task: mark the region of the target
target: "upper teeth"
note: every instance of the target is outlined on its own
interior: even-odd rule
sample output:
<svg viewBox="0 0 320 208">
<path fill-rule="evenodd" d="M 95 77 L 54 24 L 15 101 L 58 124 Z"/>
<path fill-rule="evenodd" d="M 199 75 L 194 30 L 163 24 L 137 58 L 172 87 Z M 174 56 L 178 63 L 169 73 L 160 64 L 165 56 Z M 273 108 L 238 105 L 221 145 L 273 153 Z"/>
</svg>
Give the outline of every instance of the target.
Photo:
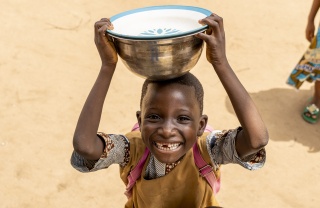
<svg viewBox="0 0 320 208">
<path fill-rule="evenodd" d="M 155 142 L 157 148 L 159 148 L 161 150 L 167 150 L 165 151 L 173 150 L 177 149 L 179 147 L 180 143 L 159 143 Z"/>
</svg>

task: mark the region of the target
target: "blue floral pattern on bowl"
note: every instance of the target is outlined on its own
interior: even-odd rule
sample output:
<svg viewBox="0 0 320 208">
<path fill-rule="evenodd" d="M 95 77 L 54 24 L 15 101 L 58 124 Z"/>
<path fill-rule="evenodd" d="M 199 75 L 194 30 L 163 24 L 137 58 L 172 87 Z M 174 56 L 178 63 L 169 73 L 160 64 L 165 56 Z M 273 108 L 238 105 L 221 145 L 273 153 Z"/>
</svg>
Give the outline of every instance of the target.
<svg viewBox="0 0 320 208">
<path fill-rule="evenodd" d="M 159 28 L 157 29 L 150 29 L 145 31 L 141 33 L 140 34 L 140 35 L 145 36 L 152 36 L 165 35 L 176 34 L 182 31 L 176 29 L 170 28 Z"/>
</svg>

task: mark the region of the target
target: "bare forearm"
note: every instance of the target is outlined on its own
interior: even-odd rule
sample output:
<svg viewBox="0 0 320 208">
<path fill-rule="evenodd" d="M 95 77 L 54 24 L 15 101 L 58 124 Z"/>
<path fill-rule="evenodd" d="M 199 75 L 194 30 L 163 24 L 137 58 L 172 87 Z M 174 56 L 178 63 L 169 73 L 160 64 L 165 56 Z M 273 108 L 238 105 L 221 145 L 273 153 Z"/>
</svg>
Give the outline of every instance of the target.
<svg viewBox="0 0 320 208">
<path fill-rule="evenodd" d="M 101 140 L 97 137 L 97 133 L 101 117 L 103 107 L 104 103 L 111 81 L 114 71 L 115 66 L 110 66 L 108 67 L 102 67 L 94 85 L 89 94 L 80 115 L 75 131 L 73 141 L 74 148 L 78 153 L 84 157 L 89 160 L 93 160 L 97 159 L 101 156 L 103 149 L 103 144 Z"/>
<path fill-rule="evenodd" d="M 216 14 L 212 13 L 211 15 L 199 21 L 200 24 L 205 24 L 209 25 L 209 29 L 205 33 L 198 33 L 197 37 L 207 42 L 207 48 L 206 52 L 207 60 L 211 63 L 227 93 L 230 99 L 239 121 L 244 130 L 238 133 L 236 141 L 236 149 L 240 157 L 243 157 L 255 152 L 259 149 L 267 144 L 268 140 L 268 135 L 267 130 L 258 112 L 258 111 L 249 95 L 231 68 L 226 58 L 225 45 L 225 35 L 223 25 L 223 19 Z"/>
<path fill-rule="evenodd" d="M 263 121 L 253 101 L 250 96 L 237 77 L 226 60 L 224 63 L 218 66 L 215 66 L 215 70 L 230 99 L 238 119 L 240 123 L 243 128 L 243 131 L 239 133 L 239 137 L 237 137 L 237 142 L 236 146 L 238 154 L 242 157 L 250 154 L 261 148 L 267 144 L 268 140 L 268 135 L 267 130 Z"/>
<path fill-rule="evenodd" d="M 317 13 L 319 9 L 320 5 L 320 0 L 314 0 L 311 7 L 309 14 L 308 19 L 309 22 L 314 23 L 314 20 Z"/>
</svg>

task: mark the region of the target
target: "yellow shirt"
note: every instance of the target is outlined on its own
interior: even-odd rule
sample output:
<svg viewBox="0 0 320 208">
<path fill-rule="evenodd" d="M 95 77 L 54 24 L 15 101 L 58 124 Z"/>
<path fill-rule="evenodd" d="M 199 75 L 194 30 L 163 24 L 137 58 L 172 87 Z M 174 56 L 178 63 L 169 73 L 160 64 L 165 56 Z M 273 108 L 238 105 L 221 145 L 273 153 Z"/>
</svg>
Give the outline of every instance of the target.
<svg viewBox="0 0 320 208">
<path fill-rule="evenodd" d="M 140 177 L 133 188 L 133 194 L 124 207 L 137 207 L 141 208 L 148 207 L 157 208 L 180 207 L 194 207 L 219 206 L 216 200 L 212 189 L 205 179 L 199 173 L 198 167 L 195 165 L 192 148 L 190 149 L 178 165 L 169 173 L 165 176 L 150 180 L 144 179 L 145 172 L 149 159 L 149 157 L 145 164 Z M 128 182 L 127 177 L 133 167 L 138 163 L 144 152 L 145 146 L 140 136 L 140 132 L 132 132 L 126 135 L 130 143 L 130 161 L 126 166 L 120 169 L 120 176 L 126 185 Z M 213 166 L 206 148 L 206 139 L 205 135 L 197 140 L 199 149 L 205 161 L 212 166 Z M 219 170 L 215 173 L 219 178 Z"/>
</svg>

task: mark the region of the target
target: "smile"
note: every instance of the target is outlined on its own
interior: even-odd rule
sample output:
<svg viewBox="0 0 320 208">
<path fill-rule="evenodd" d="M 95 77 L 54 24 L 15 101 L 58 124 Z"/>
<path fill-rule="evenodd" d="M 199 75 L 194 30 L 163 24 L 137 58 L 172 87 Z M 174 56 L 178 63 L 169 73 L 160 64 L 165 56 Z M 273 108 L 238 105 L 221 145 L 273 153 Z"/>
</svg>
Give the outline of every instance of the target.
<svg viewBox="0 0 320 208">
<path fill-rule="evenodd" d="M 164 143 L 154 142 L 155 145 L 158 149 L 166 151 L 172 151 L 178 148 L 182 143 Z"/>
</svg>

